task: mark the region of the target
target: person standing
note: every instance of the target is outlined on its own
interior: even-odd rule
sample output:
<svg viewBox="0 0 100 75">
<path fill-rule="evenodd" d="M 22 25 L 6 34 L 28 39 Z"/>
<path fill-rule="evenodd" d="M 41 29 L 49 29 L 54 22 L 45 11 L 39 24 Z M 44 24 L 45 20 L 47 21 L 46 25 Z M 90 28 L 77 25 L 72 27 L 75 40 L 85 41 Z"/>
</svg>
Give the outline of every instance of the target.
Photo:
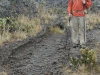
<svg viewBox="0 0 100 75">
<path fill-rule="evenodd" d="M 80 41 L 80 45 L 81 47 L 85 47 L 86 45 L 85 46 L 86 42 L 86 20 L 85 15 L 87 14 L 86 9 L 87 9 L 92 5 L 92 1 L 90 0 L 69 0 L 68 5 L 68 15 L 71 19 L 71 24 L 70 22 L 72 34 L 71 38 L 72 36 L 72 43 L 73 47 L 77 47 L 78 43 L 78 41 Z M 80 37 L 79 35 L 80 32 Z"/>
</svg>

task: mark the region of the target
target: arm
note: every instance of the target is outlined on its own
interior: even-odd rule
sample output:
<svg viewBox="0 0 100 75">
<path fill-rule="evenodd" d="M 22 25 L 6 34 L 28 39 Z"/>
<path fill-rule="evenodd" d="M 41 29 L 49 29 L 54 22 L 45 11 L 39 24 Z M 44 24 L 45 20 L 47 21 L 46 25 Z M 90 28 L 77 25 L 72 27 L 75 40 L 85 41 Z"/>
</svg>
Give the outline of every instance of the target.
<svg viewBox="0 0 100 75">
<path fill-rule="evenodd" d="M 86 0 L 86 7 L 88 8 L 92 5 L 92 1 L 90 0 Z"/>
<path fill-rule="evenodd" d="M 68 14 L 71 14 L 72 8 L 73 0 L 69 0 L 68 7 Z"/>
</svg>

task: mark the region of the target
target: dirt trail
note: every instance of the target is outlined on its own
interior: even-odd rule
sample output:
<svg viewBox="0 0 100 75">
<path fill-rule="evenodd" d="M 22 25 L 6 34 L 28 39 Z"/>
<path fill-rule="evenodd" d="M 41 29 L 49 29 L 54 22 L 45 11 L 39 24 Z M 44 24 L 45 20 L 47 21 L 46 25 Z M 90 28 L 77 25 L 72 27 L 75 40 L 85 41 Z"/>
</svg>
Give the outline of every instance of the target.
<svg viewBox="0 0 100 75">
<path fill-rule="evenodd" d="M 61 75 L 62 73 L 61 69 L 63 69 L 58 66 L 61 66 L 59 65 L 64 66 L 64 65 L 67 61 L 67 55 L 66 57 L 67 54 L 65 50 L 66 40 L 65 36 L 67 35 L 63 34 L 56 34 L 48 33 L 45 37 L 41 38 L 41 40 L 36 43 L 35 47 L 34 48 L 34 43 L 31 42 L 24 46 L 22 46 L 12 51 L 13 52 L 9 55 L 8 59 L 5 64 L 6 64 L 11 71 L 12 72 L 8 74 L 11 75 L 45 75 L 43 74 L 49 75 L 49 73 L 53 73 L 50 75 L 56 75 L 60 74 Z M 59 47 L 62 47 L 62 49 L 59 49 Z M 65 59 L 66 61 L 64 61 Z"/>
<path fill-rule="evenodd" d="M 10 50 L 10 54 L 8 56 L 7 60 L 2 63 L 2 65 L 4 68 L 3 70 L 7 71 L 9 74 L 10 75 L 64 75 L 63 71 L 63 67 L 65 67 L 65 66 L 68 62 L 68 54 L 69 50 L 74 54 L 78 55 L 77 54 L 77 53 L 79 50 L 79 48 L 75 48 L 73 49 L 70 43 L 70 37 L 68 38 L 69 34 L 67 37 L 66 34 L 54 34 L 50 32 L 49 31 L 46 35 L 41 38 L 38 39 L 40 40 L 35 40 L 33 41 L 33 40 L 24 45 L 21 46 L 13 50 Z M 95 48 L 97 43 L 98 49 L 98 59 L 100 59 L 99 57 L 100 57 L 99 55 L 100 51 L 99 52 L 100 46 L 100 42 L 99 44 L 100 38 L 100 28 L 98 27 L 94 28 L 93 30 L 87 31 L 87 46 L 90 48 Z M 2 53 L 0 54 L 1 56 L 2 54 Z M 35 41 L 35 44 L 34 42 Z"/>
</svg>

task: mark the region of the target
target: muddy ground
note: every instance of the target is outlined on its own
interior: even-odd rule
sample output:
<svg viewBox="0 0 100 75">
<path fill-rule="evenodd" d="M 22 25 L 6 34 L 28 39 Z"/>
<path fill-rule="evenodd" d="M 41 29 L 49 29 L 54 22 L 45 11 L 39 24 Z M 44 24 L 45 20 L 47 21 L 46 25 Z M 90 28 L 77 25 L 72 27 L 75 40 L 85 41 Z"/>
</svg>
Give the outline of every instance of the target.
<svg viewBox="0 0 100 75">
<path fill-rule="evenodd" d="M 8 73 L 8 75 L 65 75 L 64 72 L 64 68 L 68 65 L 69 59 L 69 53 L 71 53 L 71 55 L 77 55 L 77 52 L 79 52 L 80 47 L 74 48 L 72 48 L 70 37 L 70 34 L 68 30 L 65 32 L 69 34 L 55 34 L 51 32 L 47 32 L 43 35 L 36 38 L 27 39 L 21 42 L 18 42 L 10 44 L 6 44 L 2 47 L 0 49 L 0 72 L 2 72 L 3 71 Z M 99 59 L 100 53 L 99 55 L 100 51 L 100 26 L 98 26 L 91 30 L 88 30 L 87 33 L 87 46 L 91 49 L 99 48 L 98 49 L 98 62 L 100 61 L 100 57 Z M 72 74 L 67 74 L 70 75 Z"/>
</svg>

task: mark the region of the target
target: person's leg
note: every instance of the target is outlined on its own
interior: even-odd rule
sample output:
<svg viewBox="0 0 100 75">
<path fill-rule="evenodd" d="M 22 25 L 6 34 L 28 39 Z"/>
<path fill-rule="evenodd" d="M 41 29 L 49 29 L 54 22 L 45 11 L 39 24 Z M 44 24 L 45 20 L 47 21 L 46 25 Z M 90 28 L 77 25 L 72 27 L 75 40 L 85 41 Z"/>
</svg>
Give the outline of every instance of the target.
<svg viewBox="0 0 100 75">
<path fill-rule="evenodd" d="M 80 44 L 83 45 L 86 43 L 86 24 L 85 17 L 79 17 L 79 21 L 80 33 Z"/>
<path fill-rule="evenodd" d="M 78 41 L 79 29 L 78 21 L 78 17 L 73 16 L 71 19 L 71 23 L 72 35 L 71 34 L 72 40 L 73 45 L 74 44 L 78 44 Z"/>
</svg>

